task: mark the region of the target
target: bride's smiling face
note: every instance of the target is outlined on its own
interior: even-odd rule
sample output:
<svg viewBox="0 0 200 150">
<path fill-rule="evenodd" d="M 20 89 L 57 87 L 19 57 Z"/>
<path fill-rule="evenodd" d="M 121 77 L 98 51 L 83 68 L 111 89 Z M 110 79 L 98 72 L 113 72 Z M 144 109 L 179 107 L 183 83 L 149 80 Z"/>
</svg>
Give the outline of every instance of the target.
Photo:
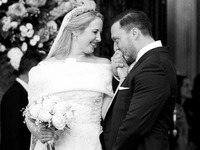
<svg viewBox="0 0 200 150">
<path fill-rule="evenodd" d="M 97 19 L 93 20 L 85 30 L 77 35 L 77 41 L 83 53 L 87 54 L 91 54 L 95 51 L 94 50 L 97 46 L 97 45 L 101 40 L 101 34 L 103 25 L 103 21 L 99 18 L 95 18 Z"/>
</svg>

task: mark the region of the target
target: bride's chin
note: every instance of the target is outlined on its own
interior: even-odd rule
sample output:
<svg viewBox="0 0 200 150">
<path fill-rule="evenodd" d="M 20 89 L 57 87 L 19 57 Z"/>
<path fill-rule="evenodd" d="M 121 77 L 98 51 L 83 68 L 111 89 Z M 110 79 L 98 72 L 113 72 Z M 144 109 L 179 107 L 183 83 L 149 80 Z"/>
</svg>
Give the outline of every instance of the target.
<svg viewBox="0 0 200 150">
<path fill-rule="evenodd" d="M 89 55 L 94 53 L 94 47 L 90 47 L 87 52 L 88 56 Z"/>
</svg>

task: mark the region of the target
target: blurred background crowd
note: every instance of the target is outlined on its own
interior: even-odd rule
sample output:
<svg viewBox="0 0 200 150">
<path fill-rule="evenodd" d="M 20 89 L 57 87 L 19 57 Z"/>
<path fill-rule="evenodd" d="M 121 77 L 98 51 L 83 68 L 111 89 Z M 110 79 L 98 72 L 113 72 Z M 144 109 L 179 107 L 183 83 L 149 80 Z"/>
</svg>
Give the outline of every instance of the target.
<svg viewBox="0 0 200 150">
<path fill-rule="evenodd" d="M 195 77 L 194 81 L 192 81 L 185 75 L 177 74 L 178 95 L 174 111 L 173 120 L 173 124 L 169 134 L 170 144 L 170 149 L 173 150 L 194 150 L 199 149 L 199 138 L 198 140 L 199 134 L 199 123 L 198 119 L 199 109 L 200 102 L 199 104 L 200 88 L 200 74 Z"/>
</svg>

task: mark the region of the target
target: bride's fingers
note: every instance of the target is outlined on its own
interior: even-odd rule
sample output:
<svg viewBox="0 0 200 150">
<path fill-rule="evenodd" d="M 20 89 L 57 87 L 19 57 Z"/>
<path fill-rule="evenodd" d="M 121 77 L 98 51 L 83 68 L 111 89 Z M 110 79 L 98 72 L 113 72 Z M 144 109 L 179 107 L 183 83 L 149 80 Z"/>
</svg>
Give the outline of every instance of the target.
<svg viewBox="0 0 200 150">
<path fill-rule="evenodd" d="M 40 141 L 43 143 L 45 143 L 52 140 L 53 138 L 53 136 L 49 135 L 41 135 Z"/>
<path fill-rule="evenodd" d="M 52 130 L 48 129 L 42 129 L 39 131 L 43 134 L 53 134 L 54 132 Z"/>
<path fill-rule="evenodd" d="M 46 138 L 51 139 L 55 136 L 54 135 L 53 133 L 43 133 L 41 136 L 42 138 Z"/>
<path fill-rule="evenodd" d="M 42 135 L 42 138 L 40 138 L 46 140 L 50 140 L 54 137 L 51 135 Z"/>
<path fill-rule="evenodd" d="M 40 141 L 43 143 L 45 143 L 51 141 L 53 139 L 46 138 L 42 138 Z"/>
<path fill-rule="evenodd" d="M 42 128 L 41 126 L 40 131 L 51 131 L 53 130 L 43 127 Z"/>
</svg>

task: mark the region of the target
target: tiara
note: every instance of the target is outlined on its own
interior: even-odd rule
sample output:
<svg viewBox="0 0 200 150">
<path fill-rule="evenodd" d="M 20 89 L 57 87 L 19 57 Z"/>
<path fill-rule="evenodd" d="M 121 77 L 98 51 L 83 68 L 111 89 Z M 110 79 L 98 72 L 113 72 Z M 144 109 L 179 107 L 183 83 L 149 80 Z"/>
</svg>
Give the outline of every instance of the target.
<svg viewBox="0 0 200 150">
<path fill-rule="evenodd" d="M 74 4 L 74 9 L 72 9 L 73 13 L 72 12 L 72 16 L 78 16 L 89 11 L 94 11 L 96 8 L 96 3 L 92 0 L 79 0 L 77 3 L 77 0 L 75 4 L 72 3 L 73 6 Z"/>
</svg>

